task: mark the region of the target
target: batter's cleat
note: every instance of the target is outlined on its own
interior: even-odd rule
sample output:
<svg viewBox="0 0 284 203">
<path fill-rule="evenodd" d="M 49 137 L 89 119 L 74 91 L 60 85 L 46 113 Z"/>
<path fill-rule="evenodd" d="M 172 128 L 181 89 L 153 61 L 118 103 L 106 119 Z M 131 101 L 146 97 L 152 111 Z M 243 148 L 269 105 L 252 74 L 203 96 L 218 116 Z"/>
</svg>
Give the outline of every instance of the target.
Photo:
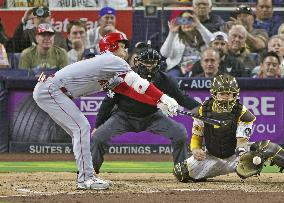
<svg viewBox="0 0 284 203">
<path fill-rule="evenodd" d="M 101 179 L 94 177 L 94 178 L 87 180 L 83 182 L 78 182 L 77 185 L 77 189 L 86 190 L 102 190 L 109 189 L 110 185 L 109 183 Z"/>
</svg>

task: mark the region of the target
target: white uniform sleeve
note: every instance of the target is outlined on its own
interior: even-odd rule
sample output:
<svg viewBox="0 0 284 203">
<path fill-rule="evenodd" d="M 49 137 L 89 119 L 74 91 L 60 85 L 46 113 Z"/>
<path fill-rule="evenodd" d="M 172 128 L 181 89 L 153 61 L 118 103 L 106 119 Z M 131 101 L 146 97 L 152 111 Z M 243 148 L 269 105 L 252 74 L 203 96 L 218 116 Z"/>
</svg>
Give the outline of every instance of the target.
<svg viewBox="0 0 284 203">
<path fill-rule="evenodd" d="M 129 71 L 126 75 L 124 79 L 128 86 L 133 87 L 135 91 L 141 94 L 144 94 L 148 87 L 149 87 L 150 83 L 145 79 L 141 78 L 138 74 L 133 71 Z"/>
<path fill-rule="evenodd" d="M 201 25 L 197 26 L 197 29 L 201 35 L 207 47 L 208 47 L 210 43 L 210 39 L 214 36 L 213 35 L 203 24 L 199 24 Z"/>
<path fill-rule="evenodd" d="M 236 133 L 236 137 L 239 138 L 245 138 L 249 139 L 252 133 L 253 122 L 255 121 L 248 122 L 244 122 L 240 121 L 239 120 Z M 243 104 L 242 114 L 240 115 L 243 115 L 247 110 L 247 109 Z"/>
<path fill-rule="evenodd" d="M 200 137 L 204 136 L 204 125 L 203 121 L 202 121 L 198 119 L 194 118 L 193 126 L 192 130 L 192 134 L 199 136 L 202 136 Z"/>
<path fill-rule="evenodd" d="M 121 73 L 125 73 L 131 71 L 133 71 L 132 70 L 128 63 L 124 60 L 119 57 L 113 55 L 109 53 L 110 54 L 109 57 L 105 57 L 104 60 L 105 60 L 103 65 L 102 63 L 101 72 L 103 73 L 107 73 L 105 74 L 111 73 L 109 74 L 115 73 L 119 74 Z"/>
</svg>

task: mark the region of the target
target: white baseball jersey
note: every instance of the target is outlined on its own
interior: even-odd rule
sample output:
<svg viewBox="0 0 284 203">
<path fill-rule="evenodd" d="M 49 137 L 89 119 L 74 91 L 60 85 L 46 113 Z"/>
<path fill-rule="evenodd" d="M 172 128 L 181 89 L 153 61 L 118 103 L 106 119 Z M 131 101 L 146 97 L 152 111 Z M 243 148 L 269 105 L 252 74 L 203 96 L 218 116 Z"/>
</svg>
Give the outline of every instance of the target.
<svg viewBox="0 0 284 203">
<path fill-rule="evenodd" d="M 73 145 L 73 149 L 76 161 L 77 167 L 79 171 L 78 182 L 83 182 L 92 178 L 93 178 L 93 170 L 92 159 L 90 149 L 90 132 L 91 128 L 87 119 L 80 110 L 70 98 L 70 96 L 74 98 L 102 91 L 104 87 L 114 82 L 119 74 L 132 71 L 126 61 L 114 55 L 110 51 L 93 58 L 77 62 L 67 66 L 55 73 L 55 75 L 39 82 L 36 86 L 33 93 L 33 97 L 39 107 L 49 114 L 51 118 L 65 130 L 72 137 Z"/>
<path fill-rule="evenodd" d="M 110 80 L 121 73 L 132 71 L 130 67 L 126 61 L 114 55 L 110 51 L 105 53 L 97 56 L 93 58 L 84 60 L 71 64 L 56 72 L 54 78 L 62 83 L 62 84 L 71 94 L 74 98 L 93 93 L 101 91 L 103 86 L 102 81 L 106 82 L 106 81 L 110 82 Z"/>
</svg>

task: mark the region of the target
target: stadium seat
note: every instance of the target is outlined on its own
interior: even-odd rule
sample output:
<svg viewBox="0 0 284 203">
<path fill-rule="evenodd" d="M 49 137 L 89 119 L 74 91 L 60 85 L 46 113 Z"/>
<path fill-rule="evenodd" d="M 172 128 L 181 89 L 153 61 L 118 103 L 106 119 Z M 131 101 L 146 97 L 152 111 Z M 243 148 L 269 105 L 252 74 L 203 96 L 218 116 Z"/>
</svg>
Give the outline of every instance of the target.
<svg viewBox="0 0 284 203">
<path fill-rule="evenodd" d="M 20 69 L 2 68 L 4 69 L 0 69 L 0 76 L 5 77 L 25 77 L 29 76 L 29 72 L 28 70 Z"/>
<path fill-rule="evenodd" d="M 19 61 L 20 59 L 21 53 L 8 53 L 8 58 L 10 65 L 11 68 L 14 69 L 18 69 L 19 65 Z"/>
<path fill-rule="evenodd" d="M 38 76 L 43 72 L 48 76 L 53 74 L 59 70 L 59 68 L 48 69 L 44 68 L 34 68 L 33 67 L 32 72 L 31 74 L 36 77 L 40 77 Z"/>
</svg>

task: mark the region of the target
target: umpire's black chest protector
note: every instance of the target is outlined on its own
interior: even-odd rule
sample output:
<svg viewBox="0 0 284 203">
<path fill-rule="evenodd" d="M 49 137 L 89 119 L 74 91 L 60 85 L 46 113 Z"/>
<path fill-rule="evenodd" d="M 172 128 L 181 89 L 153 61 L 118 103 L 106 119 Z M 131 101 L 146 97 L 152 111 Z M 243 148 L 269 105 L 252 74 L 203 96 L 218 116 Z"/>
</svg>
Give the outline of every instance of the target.
<svg viewBox="0 0 284 203">
<path fill-rule="evenodd" d="M 242 106 L 238 99 L 231 112 L 221 113 L 213 112 L 212 110 L 213 102 L 212 98 L 204 102 L 202 106 L 202 115 L 206 117 L 214 118 L 215 119 L 226 120 L 227 124 L 218 128 L 214 128 L 214 126 L 206 123 L 204 123 L 204 127 L 205 145 L 209 153 L 217 157 L 222 158 L 226 158 L 232 156 L 235 152 L 236 145 L 237 143 L 236 134 L 238 119 L 241 114 L 242 110 Z"/>
</svg>

